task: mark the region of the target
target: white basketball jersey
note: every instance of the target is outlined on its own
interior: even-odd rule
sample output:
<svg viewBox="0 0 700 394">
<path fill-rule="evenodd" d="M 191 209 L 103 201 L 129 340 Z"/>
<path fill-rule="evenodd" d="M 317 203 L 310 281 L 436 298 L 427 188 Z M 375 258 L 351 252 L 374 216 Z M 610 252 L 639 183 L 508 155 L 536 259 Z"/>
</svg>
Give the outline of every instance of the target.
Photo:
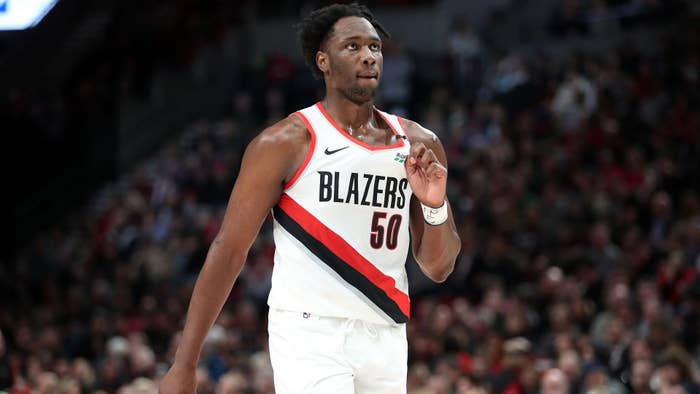
<svg viewBox="0 0 700 394">
<path fill-rule="evenodd" d="M 410 147 L 401 123 L 396 116 L 375 110 L 392 129 L 394 136 L 391 145 L 378 147 L 365 144 L 350 137 L 330 118 L 320 102 L 296 113 L 304 122 L 312 138 L 306 159 L 291 181 L 285 185 L 283 195 L 274 210 L 274 238 L 276 246 L 271 290 L 268 301 L 270 307 L 325 316 L 359 319 L 380 324 L 406 323 L 411 313 L 405 264 L 410 244 L 409 227 L 409 209 L 412 192 L 407 180 L 404 164 Z"/>
</svg>

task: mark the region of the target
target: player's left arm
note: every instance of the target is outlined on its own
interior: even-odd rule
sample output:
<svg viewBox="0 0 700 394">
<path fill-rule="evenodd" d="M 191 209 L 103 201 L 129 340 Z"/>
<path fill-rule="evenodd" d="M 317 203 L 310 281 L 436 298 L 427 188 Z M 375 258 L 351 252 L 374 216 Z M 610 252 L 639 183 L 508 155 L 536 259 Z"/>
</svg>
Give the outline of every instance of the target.
<svg viewBox="0 0 700 394">
<path fill-rule="evenodd" d="M 461 248 L 461 244 L 454 221 L 450 205 L 446 195 L 447 175 L 447 161 L 444 148 L 435 134 L 416 123 L 402 118 L 402 124 L 411 143 L 411 150 L 406 162 L 407 177 L 412 189 L 410 228 L 412 239 L 412 248 L 413 254 L 421 270 L 431 279 L 436 282 L 443 282 L 453 270 L 456 258 Z M 437 225 L 428 224 L 424 218 L 421 203 L 429 207 L 438 208 L 445 202 L 448 216 L 444 223 Z"/>
</svg>

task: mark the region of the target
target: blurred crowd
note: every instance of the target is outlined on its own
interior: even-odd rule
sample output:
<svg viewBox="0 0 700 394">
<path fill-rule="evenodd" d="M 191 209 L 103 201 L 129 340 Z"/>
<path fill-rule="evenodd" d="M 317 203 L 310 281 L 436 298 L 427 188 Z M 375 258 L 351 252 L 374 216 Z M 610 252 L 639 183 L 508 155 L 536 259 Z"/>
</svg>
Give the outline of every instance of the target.
<svg viewBox="0 0 700 394">
<path fill-rule="evenodd" d="M 636 26 L 647 26 L 657 23 L 673 13 L 673 8 L 683 2 L 676 0 L 661 1 L 657 0 L 595 0 L 591 1 L 577 0 L 564 0 L 559 2 L 550 16 L 548 27 L 551 34 L 558 36 L 572 34 L 594 34 L 608 32 L 621 28 L 628 28 Z"/>
<path fill-rule="evenodd" d="M 563 57 L 510 52 L 488 61 L 477 31 L 457 23 L 450 36 L 450 53 L 431 64 L 438 79 L 426 84 L 414 58 L 397 43 L 387 45 L 379 108 L 404 114 L 439 134 L 450 161 L 449 193 L 463 248 L 454 273 L 444 284 L 433 285 L 409 262 L 413 314 L 409 325 L 409 392 L 437 394 L 597 394 L 700 394 L 700 122 L 699 101 L 700 19 L 692 13 L 670 28 L 658 29 L 665 46 L 652 54 L 629 42 L 606 54 L 577 53 Z M 226 117 L 193 123 L 144 164 L 98 192 L 87 207 L 31 241 L 12 263 L 0 268 L 0 390 L 16 393 L 153 393 L 174 355 L 194 282 L 216 233 L 247 142 L 266 124 L 286 116 L 296 91 L 282 87 L 261 93 L 243 88 L 234 94 Z M 267 220 L 223 311 L 207 338 L 196 377 L 200 393 L 273 393 L 272 372 L 267 352 L 266 307 L 274 248 Z M 251 77 L 270 78 L 264 68 Z"/>
</svg>

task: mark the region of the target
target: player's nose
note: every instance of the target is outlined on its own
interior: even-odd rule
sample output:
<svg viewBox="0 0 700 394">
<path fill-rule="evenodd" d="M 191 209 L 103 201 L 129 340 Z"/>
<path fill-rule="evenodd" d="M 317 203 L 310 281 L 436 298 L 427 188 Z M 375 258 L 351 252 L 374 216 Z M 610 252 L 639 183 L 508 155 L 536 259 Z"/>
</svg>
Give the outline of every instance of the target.
<svg viewBox="0 0 700 394">
<path fill-rule="evenodd" d="M 366 64 L 373 65 L 376 63 L 377 59 L 376 60 L 377 55 L 376 53 L 371 50 L 370 50 L 368 46 L 364 46 L 361 51 L 361 58 L 363 63 Z"/>
</svg>

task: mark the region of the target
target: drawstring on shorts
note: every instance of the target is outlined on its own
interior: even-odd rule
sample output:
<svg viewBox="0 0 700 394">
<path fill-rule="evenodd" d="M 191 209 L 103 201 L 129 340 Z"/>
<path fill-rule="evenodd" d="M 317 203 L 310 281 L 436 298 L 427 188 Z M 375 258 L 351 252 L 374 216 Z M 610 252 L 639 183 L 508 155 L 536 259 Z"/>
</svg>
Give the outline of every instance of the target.
<svg viewBox="0 0 700 394">
<path fill-rule="evenodd" d="M 369 337 L 373 339 L 377 338 L 378 334 L 376 329 L 374 325 L 358 319 L 347 319 L 343 324 L 341 332 L 344 334 L 350 333 L 354 328 L 356 323 L 361 324 L 365 332 Z"/>
</svg>

